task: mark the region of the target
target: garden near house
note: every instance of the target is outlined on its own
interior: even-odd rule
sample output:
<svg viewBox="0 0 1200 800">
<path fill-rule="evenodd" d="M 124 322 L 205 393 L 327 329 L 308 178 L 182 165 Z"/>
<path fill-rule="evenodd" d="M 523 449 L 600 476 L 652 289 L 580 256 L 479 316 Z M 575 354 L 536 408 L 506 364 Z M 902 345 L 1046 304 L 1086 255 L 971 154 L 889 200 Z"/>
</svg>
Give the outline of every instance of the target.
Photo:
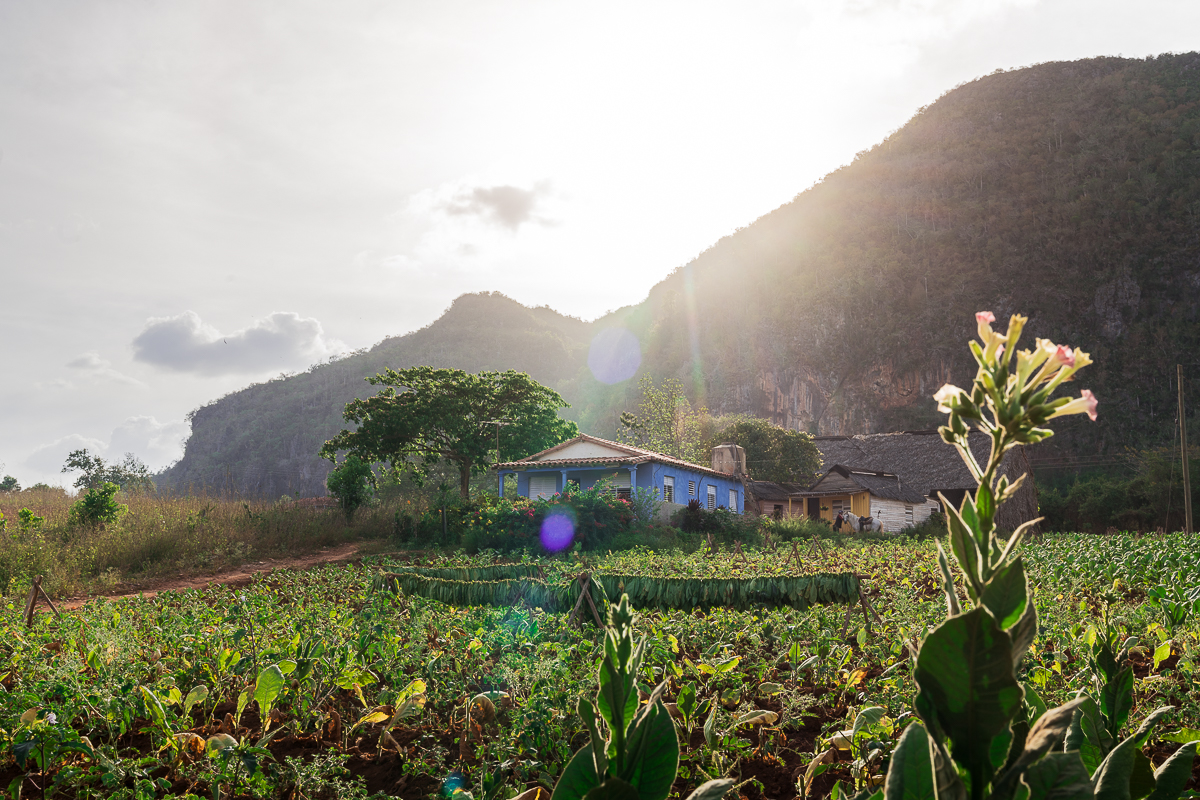
<svg viewBox="0 0 1200 800">
<path fill-rule="evenodd" d="M 249 584 L 88 603 L 74 612 L 25 611 L 28 565 L 11 567 L 0 616 L 0 789 L 15 798 L 510 798 L 860 798 L 1179 798 L 1200 792 L 1195 756 L 1200 739 L 1200 543 L 1187 534 L 1090 534 L 996 530 L 996 511 L 1020 486 L 998 471 L 1006 449 L 1047 439 L 1057 416 L 1097 413 L 1095 396 L 1055 397 L 1089 363 L 1087 353 L 1041 340 L 1020 350 L 1021 316 L 1000 332 L 983 313 L 971 348 L 979 369 L 970 387 L 943 387 L 936 397 L 947 420 L 939 435 L 961 453 L 979 486 L 959 507 L 949 507 L 938 535 L 836 536 L 820 523 L 748 519 L 722 510 L 686 509 L 672 525 L 662 522 L 652 493 L 620 498 L 600 486 L 534 499 L 463 494 L 458 480 L 413 494 L 411 480 L 346 468 L 340 479 L 359 503 L 319 512 L 281 506 L 194 506 L 147 495 L 114 492 L 107 500 L 129 506 L 112 520 L 83 525 L 72 498 L 33 500 L 24 515 L 4 498 L 8 539 L 39 538 L 21 553 L 70 552 L 88 575 L 104 564 L 88 548 L 155 539 L 155 530 L 244 530 L 274 531 L 279 543 L 311 530 L 375 529 L 388 550 L 355 565 L 263 574 Z M 966 443 L 972 428 L 991 436 L 991 454 L 980 460 Z"/>
</svg>

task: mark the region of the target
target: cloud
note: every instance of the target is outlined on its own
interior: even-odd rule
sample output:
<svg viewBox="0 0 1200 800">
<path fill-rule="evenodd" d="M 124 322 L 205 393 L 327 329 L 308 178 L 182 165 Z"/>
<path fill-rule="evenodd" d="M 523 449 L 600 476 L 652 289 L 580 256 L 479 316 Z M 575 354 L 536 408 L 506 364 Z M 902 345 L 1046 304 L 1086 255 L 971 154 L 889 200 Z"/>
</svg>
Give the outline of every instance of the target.
<svg viewBox="0 0 1200 800">
<path fill-rule="evenodd" d="M 85 375 L 89 377 L 101 378 L 128 385 L 144 385 L 141 381 L 126 375 L 113 368 L 111 362 L 102 358 L 97 352 L 86 352 L 68 362 L 66 366 L 80 371 Z"/>
<path fill-rule="evenodd" d="M 159 469 L 179 459 L 183 453 L 183 447 L 190 433 L 190 424 L 183 420 L 160 422 L 153 416 L 134 416 L 128 418 L 113 431 L 106 449 L 109 458 L 116 458 L 128 452 L 133 453 L 153 469 Z"/>
<path fill-rule="evenodd" d="M 224 335 L 205 323 L 191 310 L 175 316 L 149 319 L 144 330 L 132 341 L 135 360 L 176 371 L 210 375 L 263 373 L 272 370 L 305 366 L 346 350 L 340 342 L 326 338 L 320 323 L 316 318 L 304 318 L 294 312 L 276 312 L 244 329 Z"/>
<path fill-rule="evenodd" d="M 36 448 L 23 462 L 24 466 L 44 474 L 50 474 L 59 473 L 69 453 L 76 450 L 85 449 L 101 454 L 105 449 L 105 444 L 100 440 L 83 436 L 79 434 L 72 434 L 60 438 L 50 443 Z"/>
<path fill-rule="evenodd" d="M 158 421 L 154 416 L 130 416 L 112 431 L 107 444 L 101 440 L 78 434 L 72 434 L 38 447 L 25 458 L 22 465 L 51 483 L 60 472 L 69 453 L 76 450 L 86 449 L 108 461 L 118 461 L 127 453 L 132 453 L 153 471 L 159 470 L 178 460 L 183 455 L 183 449 L 190 432 L 190 425 L 186 420 Z M 62 478 L 69 484 L 74 476 Z"/>
<path fill-rule="evenodd" d="M 543 184 L 537 184 L 531 189 L 524 189 L 510 185 L 504 185 L 463 189 L 442 207 L 445 213 L 452 216 L 475 216 L 515 231 L 524 223 L 529 222 L 544 225 L 552 224 L 547 220 L 533 215 L 540 198 L 549 189 Z"/>
</svg>

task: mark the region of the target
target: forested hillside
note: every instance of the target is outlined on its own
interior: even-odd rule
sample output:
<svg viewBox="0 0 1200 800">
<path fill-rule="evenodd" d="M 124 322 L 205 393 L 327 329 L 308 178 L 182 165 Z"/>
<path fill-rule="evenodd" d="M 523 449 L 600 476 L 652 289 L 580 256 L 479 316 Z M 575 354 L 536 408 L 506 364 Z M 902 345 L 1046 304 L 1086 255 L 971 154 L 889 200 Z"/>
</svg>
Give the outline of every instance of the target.
<svg viewBox="0 0 1200 800">
<path fill-rule="evenodd" d="M 973 330 L 973 311 L 990 308 L 1001 319 L 1018 310 L 1034 320 L 1027 333 L 1082 346 L 1096 358 L 1086 381 L 1101 399 L 1101 423 L 1072 418 L 1054 443 L 1084 452 L 1170 442 L 1175 409 L 1174 364 L 1195 362 L 1200 324 L 1200 53 L 1137 60 L 1106 58 L 1049 64 L 988 76 L 951 91 L 883 142 L 787 204 L 718 243 L 653 289 L 648 300 L 596 324 L 624 324 L 641 336 L 649 370 L 693 380 L 694 391 L 712 410 L 749 412 L 820 433 L 860 433 L 929 427 L 937 420 L 929 395 L 946 379 L 965 384 L 975 369 L 961 345 Z M 614 417 L 608 403 L 587 405 L 581 424 L 603 426 Z"/>
<path fill-rule="evenodd" d="M 584 364 L 591 335 L 618 324 L 636 333 L 643 349 L 642 373 L 684 379 L 694 399 L 717 412 L 747 412 L 821 434 L 929 428 L 937 419 L 930 396 L 943 381 L 967 382 L 974 368 L 962 355 L 977 309 L 1030 314 L 1029 333 L 1080 346 L 1094 354 L 1086 384 L 1100 397 L 1100 423 L 1070 417 L 1052 442 L 1059 450 L 1091 454 L 1170 443 L 1174 419 L 1174 363 L 1195 363 L 1200 324 L 1200 53 L 1140 59 L 1099 58 L 996 73 L 949 91 L 893 135 L 785 205 L 719 242 L 656 286 L 646 300 L 588 325 L 544 309 L 528 309 L 498 295 L 464 296 L 434 325 L 305 374 L 248 388 L 196 411 L 186 456 L 164 476 L 177 487 L 204 484 L 266 494 L 319 491 L 326 467 L 313 454 L 339 428 L 343 403 L 367 390 L 361 378 L 384 368 L 417 365 L 526 370 L 574 403 L 570 413 L 585 432 L 612 436 L 618 415 L 632 399 L 637 379 L 609 388 L 593 379 Z"/>
</svg>

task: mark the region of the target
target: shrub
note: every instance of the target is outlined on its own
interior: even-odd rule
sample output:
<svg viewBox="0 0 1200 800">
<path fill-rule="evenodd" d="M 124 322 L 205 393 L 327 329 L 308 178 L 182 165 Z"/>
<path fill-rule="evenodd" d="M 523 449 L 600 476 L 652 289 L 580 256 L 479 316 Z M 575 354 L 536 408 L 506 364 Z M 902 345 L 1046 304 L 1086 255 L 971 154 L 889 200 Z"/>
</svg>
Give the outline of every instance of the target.
<svg viewBox="0 0 1200 800">
<path fill-rule="evenodd" d="M 99 486 L 88 490 L 84 496 L 72 505 L 69 516 L 69 525 L 84 525 L 94 528 L 108 524 L 116 523 L 129 507 L 116 501 L 116 496 L 120 489 L 116 483 L 106 482 Z"/>
<path fill-rule="evenodd" d="M 332 496 L 337 499 L 348 521 L 352 518 L 356 510 L 370 501 L 373 496 L 376 480 L 371 465 L 354 454 L 349 454 L 343 462 L 332 470 L 327 479 L 327 486 Z"/>
<path fill-rule="evenodd" d="M 740 515 L 723 506 L 718 507 L 710 511 L 704 508 L 698 499 L 692 498 L 684 508 L 676 512 L 672 522 L 686 533 L 711 534 L 717 542 L 728 543 L 739 541 L 745 543 L 758 543 L 761 539 L 758 529 L 759 522 L 753 518 Z"/>
</svg>

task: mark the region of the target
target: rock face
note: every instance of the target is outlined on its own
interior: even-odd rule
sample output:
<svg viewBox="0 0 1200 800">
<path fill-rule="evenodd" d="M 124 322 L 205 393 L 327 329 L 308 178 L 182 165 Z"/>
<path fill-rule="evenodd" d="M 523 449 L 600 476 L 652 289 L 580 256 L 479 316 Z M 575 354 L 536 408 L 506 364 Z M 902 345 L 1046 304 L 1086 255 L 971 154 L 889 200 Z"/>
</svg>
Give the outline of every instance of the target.
<svg viewBox="0 0 1200 800">
<path fill-rule="evenodd" d="M 1200 340 L 1200 234 L 1194 220 L 1200 192 L 1200 53 L 1139 60 L 1108 58 L 1050 64 L 988 76 L 950 91 L 883 142 L 779 209 L 720 241 L 655 287 L 645 302 L 596 323 L 625 325 L 643 341 L 645 370 L 685 380 L 697 400 L 715 411 L 752 413 L 823 435 L 925 429 L 939 422 L 930 394 L 943 382 L 967 383 L 976 368 L 964 344 L 973 334 L 975 310 L 992 310 L 1001 322 L 1016 311 L 1032 317 L 1026 335 L 1084 347 L 1096 360 L 1080 380 L 1100 398 L 1101 422 L 1063 420 L 1046 448 L 1096 453 L 1171 442 L 1174 363 L 1190 363 Z M 600 425 L 612 416 L 590 405 L 587 413 Z"/>
<path fill-rule="evenodd" d="M 1095 358 L 1079 385 L 1100 397 L 1100 422 L 1072 417 L 1055 426 L 1059 434 L 1036 450 L 1089 453 L 1170 444 L 1174 423 L 1174 364 L 1194 362 L 1200 339 L 1200 53 L 1141 59 L 1097 58 L 993 74 L 952 90 L 890 137 L 788 203 L 722 240 L 655 286 L 644 301 L 589 323 L 522 306 L 499 295 L 464 295 L 435 324 L 346 359 L 232 394 L 196 411 L 185 457 L 161 477 L 169 484 L 265 494 L 321 493 L 328 465 L 314 457 L 322 442 L 340 429 L 343 404 L 369 390 L 362 378 L 387 368 L 424 364 L 469 369 L 521 369 L 564 394 L 582 431 L 610 438 L 637 391 L 638 376 L 612 387 L 596 380 L 585 365 L 590 341 L 607 328 L 622 327 L 641 344 L 641 374 L 682 379 L 693 402 L 718 413 L 748 413 L 825 436 L 928 429 L 941 422 L 930 396 L 944 382 L 967 384 L 976 368 L 964 344 L 974 333 L 974 312 L 988 308 L 1002 321 L 1016 311 L 1032 317 L 1026 334 L 1082 347 Z"/>
</svg>

